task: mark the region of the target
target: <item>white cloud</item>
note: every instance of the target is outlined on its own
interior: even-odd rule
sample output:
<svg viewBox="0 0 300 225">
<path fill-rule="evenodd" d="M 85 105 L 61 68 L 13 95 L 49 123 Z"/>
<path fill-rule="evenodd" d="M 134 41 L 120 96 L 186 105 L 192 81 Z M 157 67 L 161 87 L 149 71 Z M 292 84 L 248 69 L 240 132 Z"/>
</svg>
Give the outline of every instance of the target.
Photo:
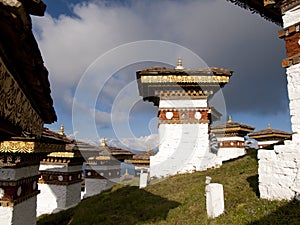
<svg viewBox="0 0 300 225">
<path fill-rule="evenodd" d="M 158 149 L 158 134 L 152 134 L 148 136 L 143 136 L 136 138 L 129 138 L 113 139 L 109 139 L 107 140 L 107 144 L 111 146 L 118 147 L 135 151 L 145 151 L 149 148 L 155 151 Z"/>
</svg>

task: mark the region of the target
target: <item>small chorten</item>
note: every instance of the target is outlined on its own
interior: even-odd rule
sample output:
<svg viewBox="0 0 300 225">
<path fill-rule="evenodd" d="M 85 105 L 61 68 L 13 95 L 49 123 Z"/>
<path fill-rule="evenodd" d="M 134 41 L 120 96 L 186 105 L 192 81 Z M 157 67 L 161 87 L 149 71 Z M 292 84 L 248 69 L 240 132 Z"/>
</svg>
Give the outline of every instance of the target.
<svg viewBox="0 0 300 225">
<path fill-rule="evenodd" d="M 175 69 L 184 69 L 184 67 L 182 65 L 182 61 L 181 57 L 178 57 L 178 61 L 177 65 Z"/>
<path fill-rule="evenodd" d="M 59 134 L 63 136 L 65 136 L 64 129 L 64 125 L 62 124 L 60 128 Z"/>
<path fill-rule="evenodd" d="M 232 121 L 233 123 L 232 118 L 230 114 L 227 122 L 228 123 L 232 123 Z"/>
<path fill-rule="evenodd" d="M 267 129 L 272 129 L 270 123 L 268 123 L 268 125 Z"/>
</svg>

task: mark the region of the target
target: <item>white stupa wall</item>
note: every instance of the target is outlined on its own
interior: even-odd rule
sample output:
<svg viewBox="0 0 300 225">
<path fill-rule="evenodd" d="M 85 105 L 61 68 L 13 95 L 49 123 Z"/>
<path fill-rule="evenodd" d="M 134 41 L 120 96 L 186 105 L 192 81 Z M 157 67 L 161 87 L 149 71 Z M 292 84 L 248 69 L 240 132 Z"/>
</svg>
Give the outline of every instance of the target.
<svg viewBox="0 0 300 225">
<path fill-rule="evenodd" d="M 182 99 L 176 100 L 177 99 L 174 99 L 170 100 L 160 100 L 159 104 L 159 108 L 186 108 L 203 107 L 207 107 L 207 100 L 205 99 L 190 99 L 186 100 Z"/>
<path fill-rule="evenodd" d="M 180 173 L 184 173 L 204 170 L 216 166 L 216 155 L 209 151 L 209 147 L 208 124 L 160 124 L 158 129 L 159 135 L 159 152 L 154 156 L 150 156 L 150 177 L 164 177 Z"/>
<path fill-rule="evenodd" d="M 38 196 L 37 201 L 38 201 L 37 208 L 37 216 L 39 216 L 43 214 L 49 214 L 54 213 L 76 206 L 81 200 L 81 183 L 74 183 L 76 184 L 64 185 L 42 184 L 38 184 L 39 188 L 41 192 Z"/>
<path fill-rule="evenodd" d="M 35 195 L 23 201 L 12 206 L 0 206 L 0 225 L 14 224 L 35 225 L 36 223 L 36 214 L 37 196 Z M 39 165 L 34 165 L 30 166 L 18 168 L 0 168 L 0 175 L 1 181 L 14 181 L 26 178 L 29 178 L 38 175 L 38 171 Z M 0 199 L 4 194 L 4 190 L 0 187 Z M 34 181 L 33 186 L 33 191 L 36 187 L 36 181 Z M 21 193 L 25 190 L 20 189 Z"/>
<path fill-rule="evenodd" d="M 228 160 L 237 158 L 246 154 L 246 149 L 245 151 L 244 145 L 238 146 L 228 147 L 224 147 L 221 145 L 217 154 L 218 158 L 220 158 L 223 162 Z M 216 139 L 220 142 L 225 141 L 238 141 L 244 143 L 244 139 L 243 137 L 239 137 L 235 136 L 237 137 L 221 137 Z"/>
<path fill-rule="evenodd" d="M 0 225 L 7 225 L 11 224 L 16 225 L 35 225 L 36 223 L 36 214 L 37 196 L 34 196 L 18 204 L 13 207 L 4 207 L 0 206 Z"/>
<path fill-rule="evenodd" d="M 37 216 L 44 214 L 49 214 L 57 212 L 76 206 L 81 200 L 81 181 L 76 183 L 68 184 L 57 184 L 39 183 L 38 186 L 40 193 L 37 198 L 37 207 L 36 212 Z M 61 164 L 40 164 L 40 171 L 47 171 L 67 173 L 80 172 L 81 174 L 82 169 L 81 165 L 68 166 Z"/>
<path fill-rule="evenodd" d="M 287 68 L 287 72 L 288 90 L 288 96 L 290 101 L 289 105 L 290 109 L 291 121 L 291 126 L 293 134 L 293 140 L 300 140 L 300 88 L 300 63 L 298 63 Z M 300 22 L 300 17 L 299 20 Z"/>
<path fill-rule="evenodd" d="M 294 133 L 292 137 L 292 141 L 289 140 L 285 141 L 283 145 L 274 146 L 274 150 L 258 150 L 259 167 L 258 171 L 259 175 L 259 189 L 261 198 L 273 200 L 288 199 L 292 199 L 299 196 L 300 192 L 300 156 L 299 152 L 300 142 L 300 64 L 298 63 L 287 68 L 288 93 L 291 119 L 292 130 Z M 283 16 L 283 23 L 285 28 L 300 22 L 300 5 L 289 9 Z"/>
</svg>

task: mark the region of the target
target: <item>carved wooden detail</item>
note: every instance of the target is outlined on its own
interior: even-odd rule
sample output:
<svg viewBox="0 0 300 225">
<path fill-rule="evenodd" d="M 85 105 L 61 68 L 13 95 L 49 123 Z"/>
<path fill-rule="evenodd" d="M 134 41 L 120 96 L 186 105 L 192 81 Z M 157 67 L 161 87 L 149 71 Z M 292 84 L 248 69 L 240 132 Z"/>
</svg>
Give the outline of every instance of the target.
<svg viewBox="0 0 300 225">
<path fill-rule="evenodd" d="M 39 115 L 33 108 L 30 102 L 13 77 L 4 64 L 0 57 L 0 100 L 1 98 L 0 105 L 0 116 L 7 120 L 12 124 L 20 128 L 24 131 L 30 132 L 30 133 L 39 137 L 41 136 L 43 128 L 43 122 Z"/>
</svg>

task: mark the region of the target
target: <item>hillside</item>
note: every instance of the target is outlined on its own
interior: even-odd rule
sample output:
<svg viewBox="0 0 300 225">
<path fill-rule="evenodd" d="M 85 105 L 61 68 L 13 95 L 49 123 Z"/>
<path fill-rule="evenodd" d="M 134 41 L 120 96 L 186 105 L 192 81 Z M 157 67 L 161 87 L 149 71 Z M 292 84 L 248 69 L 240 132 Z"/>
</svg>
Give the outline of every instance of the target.
<svg viewBox="0 0 300 225">
<path fill-rule="evenodd" d="M 57 224 L 61 225 L 68 224 L 74 225 L 78 224 L 82 225 L 101 224 L 125 224 L 123 225 L 144 224 L 188 225 L 197 224 L 288 224 L 300 224 L 300 202 L 272 201 L 263 200 L 258 198 L 258 191 L 257 160 L 254 154 L 226 163 L 220 169 L 213 169 L 202 172 L 197 172 L 192 174 L 178 175 L 169 178 L 141 190 L 137 187 L 124 186 L 118 185 L 108 191 L 82 201 L 77 207 L 55 214 L 38 218 L 38 225 L 49 224 L 53 225 Z M 212 176 L 212 182 L 222 183 L 224 185 L 225 203 L 225 213 L 216 219 L 208 219 L 206 214 L 205 195 L 205 176 Z"/>
</svg>

